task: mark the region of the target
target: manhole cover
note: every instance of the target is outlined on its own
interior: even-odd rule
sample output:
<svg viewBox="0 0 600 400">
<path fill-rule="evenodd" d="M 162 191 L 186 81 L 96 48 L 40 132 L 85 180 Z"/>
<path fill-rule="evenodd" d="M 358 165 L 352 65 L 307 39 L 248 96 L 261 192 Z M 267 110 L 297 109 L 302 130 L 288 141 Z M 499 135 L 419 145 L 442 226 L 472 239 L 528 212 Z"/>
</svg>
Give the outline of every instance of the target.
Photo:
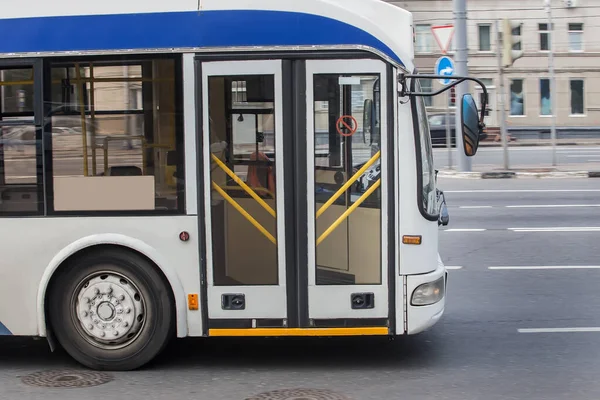
<svg viewBox="0 0 600 400">
<path fill-rule="evenodd" d="M 112 381 L 113 377 L 110 375 L 105 373 L 89 371 L 45 371 L 43 372 L 39 372 L 22 377 L 22 382 L 28 385 L 49 388 L 78 388 L 96 386 Z"/>
<path fill-rule="evenodd" d="M 350 400 L 349 398 L 338 393 L 324 389 L 283 389 L 281 390 L 276 390 L 263 393 L 248 398 L 245 400 Z"/>
</svg>

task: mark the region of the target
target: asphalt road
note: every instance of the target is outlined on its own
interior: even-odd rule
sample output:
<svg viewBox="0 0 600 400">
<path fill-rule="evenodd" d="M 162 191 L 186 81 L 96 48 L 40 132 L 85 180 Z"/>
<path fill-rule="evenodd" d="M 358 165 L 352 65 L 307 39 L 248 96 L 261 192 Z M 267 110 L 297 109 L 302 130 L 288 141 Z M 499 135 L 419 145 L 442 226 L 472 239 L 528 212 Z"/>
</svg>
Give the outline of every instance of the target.
<svg viewBox="0 0 600 400">
<path fill-rule="evenodd" d="M 326 388 L 354 399 L 450 399 L 457 400 L 480 399 L 596 399 L 600 397 L 600 381 L 597 377 L 600 366 L 600 257 L 600 180 L 588 179 L 459 180 L 443 179 L 439 185 L 445 190 L 451 218 L 449 226 L 440 228 L 441 256 L 450 269 L 447 311 L 439 324 L 424 334 L 390 341 L 385 339 L 215 340 L 196 339 L 179 341 L 149 367 L 141 371 L 115 374 L 113 382 L 87 389 L 41 389 L 24 385 L 18 377 L 36 371 L 79 367 L 62 353 L 50 354 L 44 341 L 1 338 L 0 343 L 0 399 L 78 400 L 83 399 L 169 399 L 243 400 L 265 391 L 286 388 Z M 582 328 L 591 328 L 592 332 L 578 332 Z"/>
<path fill-rule="evenodd" d="M 600 146 L 557 146 L 557 168 L 564 169 L 600 170 Z M 534 146 L 530 147 L 514 146 L 509 148 L 509 168 L 527 168 L 552 167 L 552 148 L 544 146 Z M 502 147 L 490 147 L 482 145 L 472 160 L 473 171 L 484 171 L 498 169 L 502 169 L 504 164 L 504 153 Z M 458 163 L 456 149 L 452 149 L 452 161 L 448 156 L 448 150 L 444 148 L 435 148 L 434 153 L 434 161 L 437 169 L 445 169 L 452 165 L 455 169 Z"/>
</svg>

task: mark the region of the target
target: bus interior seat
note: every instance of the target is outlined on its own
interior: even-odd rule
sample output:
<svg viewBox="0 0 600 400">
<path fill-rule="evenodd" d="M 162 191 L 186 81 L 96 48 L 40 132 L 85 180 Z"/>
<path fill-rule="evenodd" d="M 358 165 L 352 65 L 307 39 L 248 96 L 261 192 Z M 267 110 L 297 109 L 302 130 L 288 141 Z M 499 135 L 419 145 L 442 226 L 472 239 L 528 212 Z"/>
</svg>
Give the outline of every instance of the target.
<svg viewBox="0 0 600 400">
<path fill-rule="evenodd" d="M 107 176 L 142 176 L 143 174 L 141 168 L 140 168 L 136 166 L 111 166 L 113 167 L 109 167 Z"/>
</svg>

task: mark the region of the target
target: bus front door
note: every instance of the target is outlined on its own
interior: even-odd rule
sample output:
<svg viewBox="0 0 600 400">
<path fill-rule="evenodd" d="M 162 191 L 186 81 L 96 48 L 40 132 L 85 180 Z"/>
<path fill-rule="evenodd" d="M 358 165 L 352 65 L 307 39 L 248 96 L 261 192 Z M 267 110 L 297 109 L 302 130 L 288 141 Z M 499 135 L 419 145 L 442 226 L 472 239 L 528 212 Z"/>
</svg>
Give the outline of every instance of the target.
<svg viewBox="0 0 600 400">
<path fill-rule="evenodd" d="M 387 143 L 379 134 L 387 129 L 386 96 L 380 96 L 380 88 L 386 88 L 386 64 L 373 60 L 303 60 L 202 61 L 198 61 L 201 80 L 201 125 L 205 224 L 206 296 L 207 334 L 213 336 L 348 334 L 389 334 L 390 300 L 388 267 L 387 174 Z"/>
<path fill-rule="evenodd" d="M 306 62 L 307 102 L 308 238 L 308 312 L 311 326 L 331 326 L 333 320 L 339 320 L 343 326 L 368 327 L 381 327 L 389 324 L 388 268 L 387 235 L 388 230 L 387 163 L 387 141 L 382 139 L 381 132 L 387 132 L 387 95 L 381 95 L 381 88 L 386 88 L 386 65 L 376 60 L 323 60 Z"/>
</svg>

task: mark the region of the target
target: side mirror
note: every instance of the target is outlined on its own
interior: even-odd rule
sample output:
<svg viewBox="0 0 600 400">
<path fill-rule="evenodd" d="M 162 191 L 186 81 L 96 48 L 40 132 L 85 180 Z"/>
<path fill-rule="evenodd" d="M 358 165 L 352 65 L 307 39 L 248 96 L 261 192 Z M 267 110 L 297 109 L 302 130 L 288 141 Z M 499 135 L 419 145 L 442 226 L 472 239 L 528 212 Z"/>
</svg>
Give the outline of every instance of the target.
<svg viewBox="0 0 600 400">
<path fill-rule="evenodd" d="M 363 112 L 363 141 L 366 145 L 367 143 L 366 135 L 369 134 L 370 140 L 370 144 L 372 144 L 374 131 L 374 103 L 372 99 L 367 99 L 364 101 Z"/>
<path fill-rule="evenodd" d="M 461 102 L 462 132 L 464 151 L 467 156 L 474 156 L 477 152 L 478 149 L 480 136 L 482 132 L 483 126 L 479 119 L 479 113 L 474 99 L 471 94 L 464 94 Z"/>
</svg>

